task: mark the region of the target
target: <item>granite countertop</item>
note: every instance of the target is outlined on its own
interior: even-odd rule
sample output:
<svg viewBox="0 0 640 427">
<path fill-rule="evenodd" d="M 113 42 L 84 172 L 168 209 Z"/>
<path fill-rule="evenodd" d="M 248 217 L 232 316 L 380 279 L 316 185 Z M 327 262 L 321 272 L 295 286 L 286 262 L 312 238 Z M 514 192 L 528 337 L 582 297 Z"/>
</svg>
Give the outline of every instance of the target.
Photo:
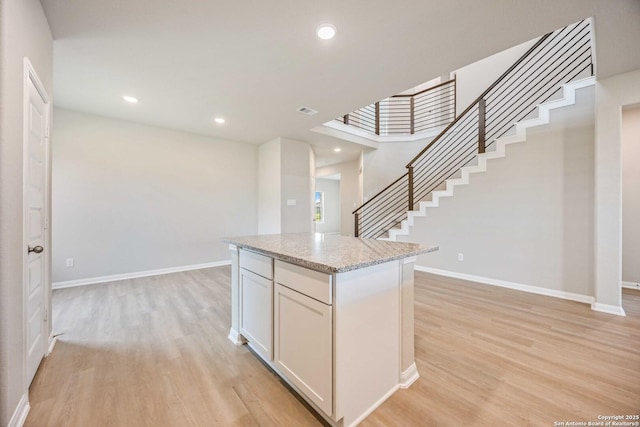
<svg viewBox="0 0 640 427">
<path fill-rule="evenodd" d="M 239 247 L 253 250 L 286 261 L 316 270 L 333 273 L 340 273 L 417 255 L 438 250 L 438 246 L 426 247 L 418 244 L 365 239 L 335 235 L 327 235 L 319 233 L 294 233 L 292 234 L 283 234 L 231 237 L 222 239 L 228 243 L 233 244 Z"/>
</svg>

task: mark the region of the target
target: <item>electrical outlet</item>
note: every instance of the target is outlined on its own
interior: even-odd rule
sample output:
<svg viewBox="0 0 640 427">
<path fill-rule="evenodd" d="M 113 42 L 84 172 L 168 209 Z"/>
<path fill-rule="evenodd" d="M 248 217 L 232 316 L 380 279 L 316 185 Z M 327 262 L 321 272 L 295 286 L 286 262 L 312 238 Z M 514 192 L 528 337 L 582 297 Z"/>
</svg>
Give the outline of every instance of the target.
<svg viewBox="0 0 640 427">
<path fill-rule="evenodd" d="M 72 258 L 67 258 L 66 261 L 66 266 L 67 268 L 74 267 L 74 259 Z"/>
<path fill-rule="evenodd" d="M 464 254 L 462 253 L 458 253 L 458 261 L 464 261 Z"/>
</svg>

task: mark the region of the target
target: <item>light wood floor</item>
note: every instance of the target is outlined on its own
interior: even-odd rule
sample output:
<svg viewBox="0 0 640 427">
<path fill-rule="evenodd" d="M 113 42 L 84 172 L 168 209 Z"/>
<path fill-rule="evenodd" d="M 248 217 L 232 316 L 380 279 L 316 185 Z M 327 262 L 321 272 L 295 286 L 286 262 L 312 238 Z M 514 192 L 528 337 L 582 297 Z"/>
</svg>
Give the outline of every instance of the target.
<svg viewBox="0 0 640 427">
<path fill-rule="evenodd" d="M 54 291 L 54 333 L 60 334 L 54 352 L 44 360 L 30 389 L 31 410 L 25 426 L 315 426 L 321 423 L 244 347 L 234 347 L 227 339 L 230 320 L 230 267 L 210 269 Z M 421 377 L 409 390 L 400 390 L 363 422 L 364 426 L 553 426 L 555 421 L 596 421 L 599 415 L 640 414 L 640 291 L 625 291 L 623 304 L 628 316 L 624 318 L 591 311 L 587 305 L 424 274 L 416 272 L 416 358 Z"/>
</svg>

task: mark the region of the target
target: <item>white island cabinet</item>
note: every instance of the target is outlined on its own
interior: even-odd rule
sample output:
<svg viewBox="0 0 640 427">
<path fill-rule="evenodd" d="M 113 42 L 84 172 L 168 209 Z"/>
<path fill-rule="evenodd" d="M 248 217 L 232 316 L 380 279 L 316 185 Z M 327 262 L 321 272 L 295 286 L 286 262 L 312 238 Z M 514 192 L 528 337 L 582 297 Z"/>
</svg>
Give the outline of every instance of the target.
<svg viewBox="0 0 640 427">
<path fill-rule="evenodd" d="M 236 344 L 247 344 L 331 425 L 342 426 L 356 425 L 399 388 L 408 388 L 419 376 L 414 362 L 413 325 L 413 265 L 416 255 L 438 249 L 406 243 L 376 241 L 337 236 L 310 234 L 287 234 L 228 238 L 232 255 L 232 322 L 229 338 Z"/>
</svg>

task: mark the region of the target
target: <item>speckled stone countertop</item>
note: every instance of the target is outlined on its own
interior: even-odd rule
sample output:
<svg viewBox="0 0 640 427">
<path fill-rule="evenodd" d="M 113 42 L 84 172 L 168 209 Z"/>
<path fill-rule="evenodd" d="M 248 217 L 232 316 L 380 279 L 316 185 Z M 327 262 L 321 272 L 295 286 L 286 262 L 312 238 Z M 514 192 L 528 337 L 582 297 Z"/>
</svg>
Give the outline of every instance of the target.
<svg viewBox="0 0 640 427">
<path fill-rule="evenodd" d="M 335 235 L 326 235 L 318 233 L 296 233 L 292 234 L 282 234 L 234 237 L 224 238 L 223 241 L 244 248 L 252 250 L 286 261 L 312 269 L 326 272 L 339 273 L 353 270 L 438 250 L 438 246 L 426 247 L 418 244 L 364 239 Z"/>
</svg>

